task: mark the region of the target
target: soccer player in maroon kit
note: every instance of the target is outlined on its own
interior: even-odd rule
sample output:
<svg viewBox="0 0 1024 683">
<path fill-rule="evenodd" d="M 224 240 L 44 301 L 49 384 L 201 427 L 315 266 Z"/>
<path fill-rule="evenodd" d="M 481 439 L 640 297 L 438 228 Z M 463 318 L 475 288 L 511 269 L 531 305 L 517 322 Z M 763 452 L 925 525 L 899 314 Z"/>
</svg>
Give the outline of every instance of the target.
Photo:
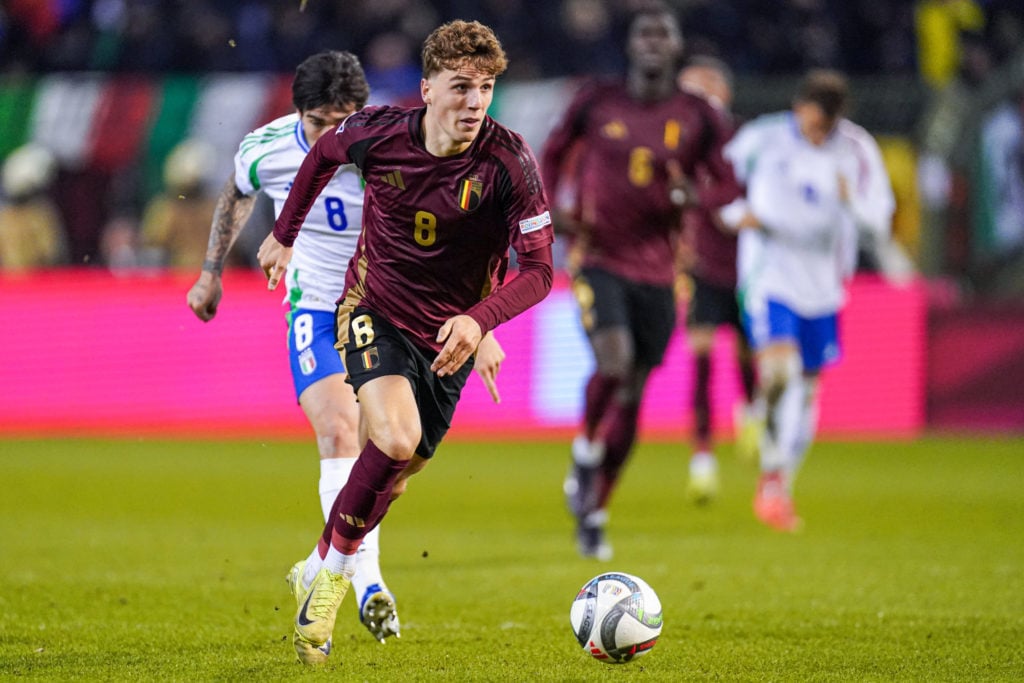
<svg viewBox="0 0 1024 683">
<path fill-rule="evenodd" d="M 423 44 L 421 93 L 425 108 L 368 107 L 346 119 L 333 134 L 323 135 L 308 153 L 272 233 L 260 248 L 259 259 L 274 289 L 290 257 L 291 246 L 315 197 L 343 162 L 357 164 L 366 183 L 363 228 L 338 309 L 339 346 L 344 348 L 349 377 L 361 406 L 360 434 L 365 444 L 317 545 L 322 564 L 305 572 L 307 592 L 295 618 L 293 640 L 299 659 L 310 664 L 325 662 L 337 610 L 348 589 L 358 547 L 364 535 L 382 520 L 393 498 L 403 491 L 408 477 L 424 467 L 448 429 L 480 339 L 488 331 L 540 301 L 551 290 L 553 230 L 535 158 L 522 137 L 487 116 L 496 78 L 508 66 L 505 54 L 493 32 L 478 22 L 453 21 L 436 29 Z M 504 282 L 511 245 L 518 252 L 519 274 Z"/>
<path fill-rule="evenodd" d="M 625 81 L 598 82 L 582 87 L 547 140 L 542 159 L 546 190 L 554 198 L 568 158 L 578 154 L 572 178 L 577 185 L 573 218 L 559 221 L 559 229 L 571 233 L 581 266 L 574 274 L 573 288 L 597 365 L 585 388 L 585 407 L 580 433 L 572 444 L 572 467 L 564 485 L 569 505 L 576 518 L 579 551 L 583 556 L 610 559 L 611 549 L 604 539 L 608 502 L 636 438 L 641 398 L 650 372 L 660 364 L 675 325 L 674 262 L 683 205 L 719 208 L 739 195 L 739 187 L 720 151 L 726 135 L 720 118 L 703 99 L 677 89 L 676 74 L 683 43 L 676 17 L 662 5 L 640 10 L 631 21 L 627 43 L 628 69 Z M 700 167 L 718 182 L 697 187 L 690 180 Z"/>
<path fill-rule="evenodd" d="M 681 262 L 692 283 L 686 323 L 687 339 L 694 358 L 695 376 L 693 399 L 694 433 L 687 493 L 694 502 L 704 505 L 718 494 L 718 468 L 712 442 L 712 417 L 710 391 L 714 337 L 718 326 L 728 325 L 734 329 L 740 382 L 745 401 L 736 411 L 737 448 L 742 458 L 753 459 L 757 457 L 758 424 L 753 405 L 755 390 L 755 373 L 752 353 L 743 330 L 737 298 L 737 233 L 724 225 L 715 213 L 700 206 L 684 211 L 682 243 L 680 247 Z M 731 132 L 735 128 L 729 108 L 732 100 L 731 71 L 722 61 L 708 57 L 696 57 L 679 74 L 678 81 L 681 88 L 704 98 L 715 108 Z M 707 173 L 699 172 L 697 183 L 714 183 Z"/>
</svg>

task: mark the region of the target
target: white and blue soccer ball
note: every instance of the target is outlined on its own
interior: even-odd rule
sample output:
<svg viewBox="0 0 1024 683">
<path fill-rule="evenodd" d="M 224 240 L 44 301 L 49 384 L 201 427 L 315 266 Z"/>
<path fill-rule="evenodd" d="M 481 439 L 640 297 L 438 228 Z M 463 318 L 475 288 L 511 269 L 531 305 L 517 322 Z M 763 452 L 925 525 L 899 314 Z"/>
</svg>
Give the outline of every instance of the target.
<svg viewBox="0 0 1024 683">
<path fill-rule="evenodd" d="M 570 621 L 575 636 L 581 647 L 593 657 L 608 663 L 625 663 L 651 652 L 662 630 L 663 620 L 661 603 L 656 593 L 646 582 L 636 576 L 619 572 L 602 573 L 590 580 L 581 588 L 571 606 Z"/>
</svg>

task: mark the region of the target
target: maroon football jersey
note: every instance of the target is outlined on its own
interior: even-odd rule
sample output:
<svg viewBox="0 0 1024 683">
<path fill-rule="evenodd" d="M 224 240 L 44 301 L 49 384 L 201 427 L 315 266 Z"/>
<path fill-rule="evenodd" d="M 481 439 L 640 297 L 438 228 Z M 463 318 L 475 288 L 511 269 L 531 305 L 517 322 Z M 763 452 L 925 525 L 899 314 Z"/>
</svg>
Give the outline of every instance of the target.
<svg viewBox="0 0 1024 683">
<path fill-rule="evenodd" d="M 735 288 L 737 284 L 736 260 L 738 239 L 736 232 L 723 227 L 715 212 L 702 206 L 684 211 L 684 237 L 696 259 L 692 267 L 692 274 L 715 286 L 726 288 Z M 701 186 L 710 186 L 717 182 L 705 169 L 700 168 L 694 180 Z M 721 117 L 729 138 L 734 133 L 735 127 L 725 111 L 715 111 Z"/>
<path fill-rule="evenodd" d="M 721 155 L 726 135 L 719 117 L 703 99 L 681 91 L 662 101 L 642 101 L 632 98 L 623 82 L 592 84 L 581 88 L 546 143 L 542 163 L 548 195 L 555 197 L 563 162 L 574 147 L 579 147 L 576 202 L 578 215 L 587 232 L 583 265 L 599 267 L 633 281 L 666 286 L 673 284 L 675 239 L 680 229 L 680 213 L 670 200 L 666 162 L 676 159 L 685 175 L 694 178 L 699 168 L 704 169 L 716 183 L 696 186 L 701 204 L 708 209 L 720 207 L 738 197 L 741 191 L 728 162 Z"/>
<path fill-rule="evenodd" d="M 289 246 L 297 235 L 309 206 L 341 163 L 354 163 L 360 168 L 366 187 L 362 232 L 346 278 L 346 288 L 362 295 L 359 303 L 380 314 L 427 348 L 440 349 L 435 337 L 444 321 L 455 315 L 466 313 L 503 283 L 511 245 L 519 254 L 549 248 L 553 240 L 550 216 L 535 159 L 522 137 L 487 116 L 475 142 L 463 153 L 448 157 L 435 157 L 424 148 L 421 123 L 425 108 L 368 107 L 350 116 L 334 133 L 322 136 L 308 153 L 275 226 L 274 234 L 281 243 Z M 496 324 L 520 312 L 525 306 L 505 305 L 497 316 L 485 315 L 487 322 Z"/>
</svg>

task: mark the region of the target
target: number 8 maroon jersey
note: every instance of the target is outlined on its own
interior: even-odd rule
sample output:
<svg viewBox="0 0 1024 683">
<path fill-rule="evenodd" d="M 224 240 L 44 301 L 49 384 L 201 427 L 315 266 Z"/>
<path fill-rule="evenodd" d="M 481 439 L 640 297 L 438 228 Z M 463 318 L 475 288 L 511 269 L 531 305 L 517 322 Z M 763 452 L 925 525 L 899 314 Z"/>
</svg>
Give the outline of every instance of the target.
<svg viewBox="0 0 1024 683">
<path fill-rule="evenodd" d="M 503 283 L 511 247 L 523 254 L 552 244 L 553 234 L 547 203 L 534 156 L 521 136 L 486 116 L 479 135 L 468 149 L 454 156 L 438 157 L 429 153 L 424 144 L 421 123 L 425 108 L 367 107 L 349 117 L 334 133 L 322 136 L 309 153 L 296 181 L 315 196 L 333 174 L 337 164 L 353 163 L 360 168 L 366 187 L 362 232 L 345 281 L 349 303 L 354 299 L 408 332 L 425 347 L 440 349 L 434 338 L 443 322 L 455 315 L 464 313 Z M 304 218 L 288 206 L 295 198 L 290 196 L 274 229 L 281 244 L 290 245 Z M 313 181 L 308 185 L 297 181 L 305 175 Z"/>
</svg>

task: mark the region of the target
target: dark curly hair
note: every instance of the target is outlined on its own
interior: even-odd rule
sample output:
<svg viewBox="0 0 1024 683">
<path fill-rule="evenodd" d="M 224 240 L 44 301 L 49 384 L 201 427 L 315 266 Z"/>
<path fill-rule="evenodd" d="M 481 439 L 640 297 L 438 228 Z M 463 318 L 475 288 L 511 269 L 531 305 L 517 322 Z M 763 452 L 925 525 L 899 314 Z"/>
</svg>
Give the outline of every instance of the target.
<svg viewBox="0 0 1024 683">
<path fill-rule="evenodd" d="M 326 105 L 342 106 L 353 104 L 357 110 L 364 107 L 369 97 L 369 86 L 358 58 L 352 53 L 345 51 L 325 51 L 310 56 L 297 67 L 292 84 L 292 102 L 301 113 Z"/>
</svg>

